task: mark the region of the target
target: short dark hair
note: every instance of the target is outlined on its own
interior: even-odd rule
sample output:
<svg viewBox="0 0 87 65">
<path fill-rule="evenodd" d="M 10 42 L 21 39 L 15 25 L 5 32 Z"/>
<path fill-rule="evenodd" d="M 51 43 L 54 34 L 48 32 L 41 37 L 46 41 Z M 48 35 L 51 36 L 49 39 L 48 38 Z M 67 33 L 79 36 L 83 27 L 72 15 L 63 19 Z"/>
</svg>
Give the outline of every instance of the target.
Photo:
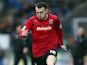
<svg viewBox="0 0 87 65">
<path fill-rule="evenodd" d="M 48 4 L 44 2 L 39 2 L 35 4 L 35 7 L 42 8 L 43 6 L 46 10 L 48 8 Z"/>
</svg>

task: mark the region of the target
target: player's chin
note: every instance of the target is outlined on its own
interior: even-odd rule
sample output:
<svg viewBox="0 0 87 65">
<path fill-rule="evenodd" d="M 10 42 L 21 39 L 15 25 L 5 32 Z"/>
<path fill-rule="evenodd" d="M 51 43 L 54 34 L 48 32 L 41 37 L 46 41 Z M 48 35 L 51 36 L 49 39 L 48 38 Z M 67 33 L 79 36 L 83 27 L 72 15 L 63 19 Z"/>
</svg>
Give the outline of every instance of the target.
<svg viewBox="0 0 87 65">
<path fill-rule="evenodd" d="M 41 17 L 38 18 L 41 20 L 43 20 L 43 18 Z"/>
</svg>

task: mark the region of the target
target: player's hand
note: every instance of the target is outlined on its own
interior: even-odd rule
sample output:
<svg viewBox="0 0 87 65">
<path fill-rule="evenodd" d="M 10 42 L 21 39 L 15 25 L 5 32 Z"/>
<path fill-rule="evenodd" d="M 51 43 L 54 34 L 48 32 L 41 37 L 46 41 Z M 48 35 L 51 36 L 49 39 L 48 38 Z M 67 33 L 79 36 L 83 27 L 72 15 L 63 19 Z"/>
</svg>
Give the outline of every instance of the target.
<svg viewBox="0 0 87 65">
<path fill-rule="evenodd" d="M 28 53 L 28 48 L 26 46 L 23 50 L 24 55 L 25 54 Z"/>
<path fill-rule="evenodd" d="M 28 35 L 28 31 L 27 30 L 23 30 L 22 35 L 23 36 L 27 37 Z"/>
<path fill-rule="evenodd" d="M 64 44 L 60 46 L 63 50 L 67 51 L 67 49 L 65 45 Z"/>
</svg>

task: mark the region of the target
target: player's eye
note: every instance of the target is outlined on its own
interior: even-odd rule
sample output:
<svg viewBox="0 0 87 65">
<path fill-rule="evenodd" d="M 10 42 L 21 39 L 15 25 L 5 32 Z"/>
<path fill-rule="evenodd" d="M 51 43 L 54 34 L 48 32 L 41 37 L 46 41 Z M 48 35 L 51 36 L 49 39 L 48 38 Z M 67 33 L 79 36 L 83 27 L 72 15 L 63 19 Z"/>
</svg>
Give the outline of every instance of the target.
<svg viewBox="0 0 87 65">
<path fill-rule="evenodd" d="M 40 13 L 44 13 L 42 12 L 36 12 L 37 14 Z"/>
<path fill-rule="evenodd" d="M 39 12 L 42 13 L 44 12 Z"/>
</svg>

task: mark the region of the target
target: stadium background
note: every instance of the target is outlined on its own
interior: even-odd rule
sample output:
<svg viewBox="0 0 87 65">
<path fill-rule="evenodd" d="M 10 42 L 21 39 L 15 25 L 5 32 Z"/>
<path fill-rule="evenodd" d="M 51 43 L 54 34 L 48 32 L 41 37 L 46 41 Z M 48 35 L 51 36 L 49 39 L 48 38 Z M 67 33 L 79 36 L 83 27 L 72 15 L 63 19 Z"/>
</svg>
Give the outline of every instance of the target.
<svg viewBox="0 0 87 65">
<path fill-rule="evenodd" d="M 73 44 L 73 39 L 76 38 L 76 30 L 77 30 L 79 26 L 83 26 L 85 29 L 87 33 L 87 27 L 86 29 L 87 21 L 87 0 L 0 0 L 0 65 L 2 64 L 2 60 L 1 57 L 3 57 L 3 59 L 4 65 L 12 65 L 13 63 L 13 53 L 11 49 L 12 49 L 11 44 L 11 40 L 10 35 L 13 34 L 18 23 L 19 24 L 24 25 L 25 21 L 30 17 L 35 14 L 34 8 L 34 4 L 37 2 L 41 2 L 42 1 L 48 3 L 50 11 L 49 12 L 54 14 L 58 16 L 61 21 L 63 25 L 63 28 L 64 42 L 67 46 L 68 47 L 68 51 L 66 52 L 62 50 L 59 47 L 58 52 L 59 52 L 58 55 L 57 60 L 58 60 L 56 65 L 73 65 L 73 60 L 71 54 L 69 50 L 69 46 Z M 29 65 L 31 64 L 29 57 L 28 60 Z M 86 62 L 87 58 L 85 58 L 85 65 L 87 65 Z M 19 65 L 22 65 L 22 59 L 20 63 Z M 4 58 L 3 56 L 4 53 Z"/>
</svg>

